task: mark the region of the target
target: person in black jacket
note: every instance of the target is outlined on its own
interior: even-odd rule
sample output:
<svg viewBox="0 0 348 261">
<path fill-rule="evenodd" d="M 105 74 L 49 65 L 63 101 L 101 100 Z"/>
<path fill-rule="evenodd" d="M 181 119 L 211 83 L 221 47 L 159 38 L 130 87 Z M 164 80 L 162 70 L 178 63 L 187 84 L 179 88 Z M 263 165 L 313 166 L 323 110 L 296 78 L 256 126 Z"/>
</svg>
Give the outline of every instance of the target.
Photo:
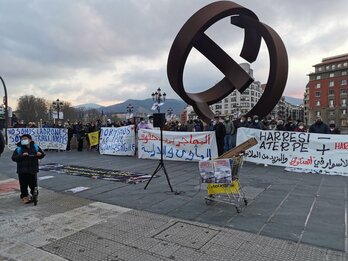
<svg viewBox="0 0 348 261">
<path fill-rule="evenodd" d="M 214 123 L 213 129 L 215 132 L 217 144 L 218 154 L 218 156 L 222 155 L 224 151 L 224 139 L 226 132 L 225 126 L 224 125 L 221 121 L 220 117 L 219 116 L 215 116 L 213 125 Z"/>
<path fill-rule="evenodd" d="M 309 132 L 312 133 L 329 134 L 330 130 L 328 126 L 323 122 L 322 121 L 321 117 L 319 116 L 314 124 L 311 125 L 309 129 Z"/>
<path fill-rule="evenodd" d="M 5 142 L 4 137 L 1 130 L 0 131 L 0 157 L 3 152 L 5 147 Z"/>
<path fill-rule="evenodd" d="M 17 163 L 17 171 L 19 179 L 20 187 L 20 197 L 25 204 L 30 203 L 28 191 L 28 185 L 32 196 L 37 185 L 37 174 L 39 171 L 39 159 L 42 159 L 45 155 L 41 148 L 36 144 L 34 142 L 29 134 L 25 134 L 21 136 L 21 137 L 16 149 L 13 153 L 12 160 Z"/>
</svg>

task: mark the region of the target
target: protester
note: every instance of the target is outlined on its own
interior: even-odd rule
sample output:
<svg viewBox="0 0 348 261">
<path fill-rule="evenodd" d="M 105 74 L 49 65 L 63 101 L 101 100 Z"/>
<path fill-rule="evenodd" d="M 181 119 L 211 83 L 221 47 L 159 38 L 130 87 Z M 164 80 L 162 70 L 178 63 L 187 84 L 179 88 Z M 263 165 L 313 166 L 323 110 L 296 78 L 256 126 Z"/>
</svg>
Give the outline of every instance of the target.
<svg viewBox="0 0 348 261">
<path fill-rule="evenodd" d="M 315 133 L 328 134 L 330 131 L 329 127 L 324 122 L 323 123 L 321 118 L 322 117 L 318 116 L 316 122 L 310 126 L 309 131 L 311 133 Z"/>
<path fill-rule="evenodd" d="M 4 137 L 1 130 L 0 131 L 0 157 L 3 152 L 5 147 L 5 142 Z"/>
<path fill-rule="evenodd" d="M 143 117 L 142 118 L 141 116 L 140 121 L 137 125 L 137 131 L 139 131 L 141 129 L 150 129 L 150 128 L 147 123 Z"/>
<path fill-rule="evenodd" d="M 334 122 L 331 122 L 329 125 L 329 134 L 341 134 L 340 130 L 337 128 Z"/>
<path fill-rule="evenodd" d="M 303 122 L 299 122 L 297 127 L 296 127 L 294 131 L 297 132 L 307 132 L 308 131 Z"/>
<path fill-rule="evenodd" d="M 284 127 L 285 129 L 285 131 L 294 131 L 296 126 L 295 125 L 292 121 L 291 117 L 288 117 L 287 122 Z"/>
<path fill-rule="evenodd" d="M 235 133 L 235 127 L 233 123 L 228 116 L 227 118 L 226 116 L 224 123 L 225 129 L 224 146 L 224 150 L 225 152 L 231 150 L 235 145 L 235 143 L 233 147 L 232 135 Z"/>
<path fill-rule="evenodd" d="M 83 127 L 82 122 L 79 121 L 76 127 L 76 137 L 78 142 L 78 146 L 77 150 L 80 151 L 84 150 L 83 149 L 83 143 L 85 135 L 86 134 L 84 126 Z"/>
<path fill-rule="evenodd" d="M 285 128 L 283 120 L 278 120 L 277 123 L 275 130 L 280 131 L 286 131 L 286 128 Z"/>
<path fill-rule="evenodd" d="M 68 132 L 68 137 L 67 146 L 66 150 L 69 151 L 71 150 L 71 142 L 73 135 L 73 127 L 71 126 L 69 121 L 67 121 L 64 125 L 65 129 L 66 128 Z"/>
<path fill-rule="evenodd" d="M 194 127 L 194 122 L 192 118 L 189 118 L 189 119 L 186 124 L 186 131 L 191 132 L 193 131 Z"/>
<path fill-rule="evenodd" d="M 265 130 L 266 128 L 262 122 L 260 122 L 259 117 L 256 115 L 254 115 L 253 118 L 253 120 L 249 126 L 249 128 L 259 129 L 261 130 Z"/>
<path fill-rule="evenodd" d="M 13 161 L 17 162 L 17 170 L 20 186 L 20 197 L 24 204 L 30 203 L 32 201 L 29 199 L 28 186 L 29 186 L 31 195 L 35 194 L 34 193 L 35 187 L 37 187 L 37 174 L 39 171 L 39 163 L 38 159 L 42 159 L 45 155 L 39 146 L 32 141 L 32 137 L 28 134 L 25 134 L 20 137 L 20 141 L 17 145 L 17 149 L 13 152 L 12 159 Z"/>
<path fill-rule="evenodd" d="M 225 126 L 224 125 L 221 121 L 220 117 L 215 115 L 213 125 L 213 129 L 215 132 L 216 140 L 217 142 L 218 156 L 222 155 L 224 150 L 224 139 L 226 132 Z"/>
</svg>

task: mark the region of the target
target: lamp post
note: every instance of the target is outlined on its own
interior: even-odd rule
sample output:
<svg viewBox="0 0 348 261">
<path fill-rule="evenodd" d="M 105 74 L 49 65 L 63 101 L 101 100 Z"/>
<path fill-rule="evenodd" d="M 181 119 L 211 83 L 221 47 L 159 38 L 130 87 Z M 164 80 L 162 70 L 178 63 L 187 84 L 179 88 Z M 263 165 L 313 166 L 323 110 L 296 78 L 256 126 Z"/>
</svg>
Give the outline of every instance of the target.
<svg viewBox="0 0 348 261">
<path fill-rule="evenodd" d="M 58 98 L 57 100 L 52 102 L 53 107 L 56 109 L 57 113 L 57 119 L 59 122 L 60 118 L 60 112 L 62 105 L 63 107 L 63 102 L 61 102 Z"/>
<path fill-rule="evenodd" d="M 2 77 L 0 75 L 0 79 L 2 83 L 4 90 L 4 100 L 3 100 L 5 108 L 5 133 L 6 145 L 8 141 L 7 131 L 8 125 L 8 102 L 7 89 L 4 81 Z"/>
<path fill-rule="evenodd" d="M 153 100 L 155 103 L 156 104 L 158 113 L 160 113 L 160 106 L 165 102 L 166 96 L 166 95 L 165 91 L 162 95 L 161 90 L 159 87 L 156 92 L 151 95 Z"/>
<path fill-rule="evenodd" d="M 131 118 L 131 116 L 134 110 L 134 107 L 130 104 L 126 107 L 127 109 L 128 118 Z"/>
<path fill-rule="evenodd" d="M 167 180 L 167 182 L 170 188 L 171 192 L 173 192 L 173 188 L 172 187 L 164 164 L 163 151 L 163 129 L 165 121 L 165 113 L 160 113 L 160 107 L 165 101 L 166 97 L 166 93 L 161 94 L 161 90 L 159 87 L 156 92 L 152 94 L 152 98 L 154 102 L 154 106 L 157 106 L 156 110 L 157 108 L 158 113 L 154 113 L 153 115 L 154 119 L 154 127 L 159 127 L 160 129 L 160 159 L 159 164 L 150 178 L 144 188 L 145 190 L 157 172 L 162 168 L 164 172 Z"/>
</svg>

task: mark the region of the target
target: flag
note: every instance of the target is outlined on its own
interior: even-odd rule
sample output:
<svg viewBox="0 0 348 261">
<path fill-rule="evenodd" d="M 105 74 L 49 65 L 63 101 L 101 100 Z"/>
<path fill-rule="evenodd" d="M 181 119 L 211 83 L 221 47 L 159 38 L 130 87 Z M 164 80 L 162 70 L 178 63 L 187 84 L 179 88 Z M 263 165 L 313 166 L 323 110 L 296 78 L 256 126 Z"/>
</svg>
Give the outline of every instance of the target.
<svg viewBox="0 0 348 261">
<path fill-rule="evenodd" d="M 94 132 L 88 133 L 89 142 L 91 147 L 99 144 L 99 131 Z"/>
</svg>

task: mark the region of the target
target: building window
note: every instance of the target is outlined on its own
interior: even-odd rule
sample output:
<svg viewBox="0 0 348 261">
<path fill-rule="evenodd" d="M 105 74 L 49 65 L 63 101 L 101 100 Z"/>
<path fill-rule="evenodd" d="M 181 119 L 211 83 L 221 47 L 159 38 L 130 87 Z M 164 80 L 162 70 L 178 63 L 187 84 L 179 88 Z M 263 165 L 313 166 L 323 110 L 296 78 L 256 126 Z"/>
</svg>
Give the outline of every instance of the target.
<svg viewBox="0 0 348 261">
<path fill-rule="evenodd" d="M 346 67 L 348 64 L 347 62 L 344 62 L 343 65 L 344 66 Z"/>
<path fill-rule="evenodd" d="M 341 122 L 341 126 L 347 126 L 347 120 L 346 119 L 342 119 Z"/>
<path fill-rule="evenodd" d="M 341 85 L 347 85 L 347 80 L 345 79 L 343 80 L 341 80 Z"/>
<path fill-rule="evenodd" d="M 335 68 L 336 70 L 336 65 L 334 63 L 332 66 L 333 71 Z"/>
<path fill-rule="evenodd" d="M 320 92 L 315 92 L 315 97 L 320 97 Z"/>
<path fill-rule="evenodd" d="M 341 68 L 342 64 L 340 63 L 336 66 L 339 68 Z"/>
<path fill-rule="evenodd" d="M 341 95 L 347 94 L 347 90 L 345 89 L 341 89 L 340 94 L 341 92 Z"/>
<path fill-rule="evenodd" d="M 330 73 L 329 76 L 330 78 L 334 77 L 334 73 Z"/>
<path fill-rule="evenodd" d="M 329 116 L 334 116 L 335 112 L 334 111 L 330 111 L 329 114 Z"/>
<path fill-rule="evenodd" d="M 345 108 L 346 104 L 346 99 L 342 99 L 341 102 L 341 106 L 344 106 Z"/>
<path fill-rule="evenodd" d="M 330 68 L 330 66 L 328 64 L 326 67 L 326 70 L 329 70 Z"/>
<path fill-rule="evenodd" d="M 316 111 L 316 116 L 321 116 L 321 115 L 320 111 Z"/>
<path fill-rule="evenodd" d="M 334 81 L 330 81 L 329 83 L 329 87 L 333 87 L 334 85 Z"/>
<path fill-rule="evenodd" d="M 224 109 L 228 109 L 228 104 L 224 104 Z"/>
<path fill-rule="evenodd" d="M 342 115 L 346 115 L 347 114 L 347 110 L 346 109 L 342 109 L 344 110 L 341 110 Z"/>
<path fill-rule="evenodd" d="M 316 80 L 320 80 L 321 79 L 321 75 L 317 75 L 316 78 Z"/>
<path fill-rule="evenodd" d="M 254 95 L 254 91 L 251 91 L 251 95 L 253 96 Z"/>
<path fill-rule="evenodd" d="M 347 75 L 347 71 L 342 71 L 341 74 L 343 76 Z"/>
<path fill-rule="evenodd" d="M 318 99 L 315 103 L 316 106 L 320 106 L 320 101 Z"/>
<path fill-rule="evenodd" d="M 222 106 L 220 105 L 215 105 L 215 109 L 217 110 L 222 108 Z"/>
<path fill-rule="evenodd" d="M 322 67 L 318 67 L 318 71 L 322 71 Z"/>
<path fill-rule="evenodd" d="M 316 83 L 316 87 L 317 89 L 321 87 L 321 84 L 320 83 Z"/>
<path fill-rule="evenodd" d="M 225 110 L 225 115 L 228 115 L 228 110 Z"/>
<path fill-rule="evenodd" d="M 334 107 L 334 100 L 329 100 L 329 107 L 332 108 Z"/>
<path fill-rule="evenodd" d="M 335 91 L 333 90 L 329 90 L 328 93 L 330 95 L 334 95 L 335 93 Z"/>
<path fill-rule="evenodd" d="M 226 103 L 228 103 L 228 98 L 225 98 L 224 101 Z"/>
</svg>

